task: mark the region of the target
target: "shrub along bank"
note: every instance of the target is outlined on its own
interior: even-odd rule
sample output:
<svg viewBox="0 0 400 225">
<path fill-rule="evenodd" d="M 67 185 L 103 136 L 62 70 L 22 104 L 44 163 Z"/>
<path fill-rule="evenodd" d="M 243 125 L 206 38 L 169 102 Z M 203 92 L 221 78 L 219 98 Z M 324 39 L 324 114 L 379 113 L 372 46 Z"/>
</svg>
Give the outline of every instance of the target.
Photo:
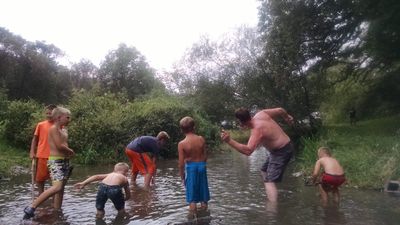
<svg viewBox="0 0 400 225">
<path fill-rule="evenodd" d="M 175 157 L 177 153 L 177 142 L 183 138 L 179 128 L 179 120 L 186 115 L 195 118 L 197 132 L 205 137 L 211 149 L 219 143 L 218 127 L 210 123 L 206 116 L 197 110 L 183 104 L 178 98 L 165 95 L 158 95 L 129 102 L 123 94 L 116 94 L 102 93 L 99 89 L 90 91 L 76 91 L 65 107 L 70 109 L 72 113 L 72 120 L 68 127 L 69 145 L 77 154 L 74 161 L 78 163 L 95 163 L 112 162 L 125 159 L 124 152 L 125 146 L 134 138 L 141 135 L 149 135 L 156 136 L 159 131 L 163 130 L 169 133 L 171 139 L 162 153 L 162 157 Z M 32 136 L 36 123 L 43 119 L 43 106 L 33 101 L 10 101 L 2 111 L 3 119 L 0 133 L 10 145 L 18 147 L 14 151 L 23 151 L 27 158 Z"/>
</svg>

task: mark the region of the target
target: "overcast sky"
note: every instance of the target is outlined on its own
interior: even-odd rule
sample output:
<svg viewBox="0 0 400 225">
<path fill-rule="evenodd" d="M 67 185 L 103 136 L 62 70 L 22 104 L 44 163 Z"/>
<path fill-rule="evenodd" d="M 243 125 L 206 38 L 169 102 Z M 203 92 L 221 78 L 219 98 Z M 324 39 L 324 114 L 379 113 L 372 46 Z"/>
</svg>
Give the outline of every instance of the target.
<svg viewBox="0 0 400 225">
<path fill-rule="evenodd" d="M 144 55 L 151 66 L 158 70 L 171 68 L 172 63 L 180 59 L 186 49 L 199 39 L 200 35 L 208 35 L 215 40 L 225 33 L 229 32 L 242 25 L 255 26 L 258 20 L 258 14 L 257 7 L 259 3 L 255 0 L 0 0 L 1 11 L 0 16 L 0 26 L 5 28 L 29 41 L 39 40 L 55 45 L 65 52 L 70 62 L 78 62 L 82 57 L 91 60 L 95 65 L 99 65 L 109 51 L 117 48 L 120 43 L 125 43 L 131 47 L 135 47 Z"/>
</svg>

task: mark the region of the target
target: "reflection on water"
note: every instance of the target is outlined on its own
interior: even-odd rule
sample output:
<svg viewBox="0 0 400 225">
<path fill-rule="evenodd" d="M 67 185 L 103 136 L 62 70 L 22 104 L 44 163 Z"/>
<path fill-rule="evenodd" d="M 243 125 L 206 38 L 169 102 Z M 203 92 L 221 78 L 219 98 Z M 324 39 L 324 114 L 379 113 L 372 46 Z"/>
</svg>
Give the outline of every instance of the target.
<svg viewBox="0 0 400 225">
<path fill-rule="evenodd" d="M 259 150 L 249 157 L 233 152 L 229 152 L 211 156 L 208 162 L 208 173 L 211 196 L 209 204 L 209 214 L 201 215 L 197 218 L 190 218 L 185 200 L 185 193 L 178 174 L 177 160 L 160 161 L 158 168 L 158 173 L 155 187 L 150 190 L 143 190 L 143 179 L 139 177 L 138 186 L 131 187 L 131 199 L 126 202 L 127 216 L 117 216 L 117 212 L 110 201 L 106 205 L 105 209 L 106 215 L 104 220 L 95 220 L 95 199 L 97 187 L 95 184 L 89 185 L 79 192 L 72 189 L 73 184 L 93 174 L 107 172 L 112 170 L 112 165 L 107 166 L 83 167 L 75 166 L 74 172 L 67 186 L 62 211 L 52 209 L 50 200 L 46 202 L 36 211 L 36 215 L 33 220 L 21 221 L 23 208 L 31 202 L 30 185 L 30 179 L 28 175 L 13 178 L 9 181 L 0 181 L 0 224 L 58 224 L 72 225 L 79 224 L 115 225 L 138 224 L 211 224 L 215 225 L 224 224 L 261 224 L 285 225 L 304 224 L 339 225 L 345 224 L 366 225 L 399 224 L 400 218 L 400 197 L 372 191 L 364 191 L 342 188 L 342 201 L 339 207 L 331 204 L 327 207 L 321 207 L 315 187 L 304 186 L 303 181 L 299 178 L 291 177 L 290 166 L 286 173 L 283 182 L 278 185 L 279 191 L 279 203 L 275 205 L 267 202 L 264 189 L 259 170 L 265 159 L 265 151 Z"/>
</svg>

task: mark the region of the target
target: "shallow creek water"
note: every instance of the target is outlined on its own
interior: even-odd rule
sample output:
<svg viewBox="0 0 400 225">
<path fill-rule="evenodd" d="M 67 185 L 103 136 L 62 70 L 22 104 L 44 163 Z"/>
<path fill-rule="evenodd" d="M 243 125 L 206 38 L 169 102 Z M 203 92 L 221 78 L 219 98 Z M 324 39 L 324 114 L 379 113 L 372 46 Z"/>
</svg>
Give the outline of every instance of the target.
<svg viewBox="0 0 400 225">
<path fill-rule="evenodd" d="M 248 157 L 233 151 L 210 156 L 207 167 L 211 198 L 209 205 L 209 214 L 197 219 L 189 218 L 184 191 L 178 175 L 177 160 L 161 160 L 158 165 L 158 174 L 155 186 L 149 191 L 142 189 L 143 177 L 138 177 L 138 187 L 131 189 L 132 198 L 126 202 L 126 210 L 129 215 L 123 218 L 116 217 L 117 213 L 109 200 L 105 207 L 106 215 L 104 220 L 95 220 L 95 200 L 97 185 L 92 183 L 79 192 L 73 190 L 72 185 L 77 182 L 97 173 L 106 173 L 112 170 L 112 165 L 86 166 L 75 166 L 74 172 L 66 187 L 62 211 L 58 212 L 51 209 L 51 199 L 39 207 L 33 220 L 22 221 L 24 207 L 31 203 L 31 188 L 29 175 L 14 177 L 7 181 L 0 181 L 0 225 L 27 224 L 68 224 L 72 225 L 79 224 L 184 224 L 237 224 L 241 225 L 254 224 L 272 224 L 276 225 L 307 224 L 340 225 L 338 224 L 365 225 L 400 224 L 400 196 L 376 191 L 369 191 L 342 187 L 342 200 L 340 206 L 331 205 L 322 208 L 315 187 L 304 186 L 303 179 L 292 176 L 293 170 L 290 165 L 282 183 L 278 185 L 279 193 L 279 203 L 275 206 L 267 203 L 263 184 L 260 177 L 259 169 L 265 159 L 265 150 L 258 150 Z"/>
</svg>

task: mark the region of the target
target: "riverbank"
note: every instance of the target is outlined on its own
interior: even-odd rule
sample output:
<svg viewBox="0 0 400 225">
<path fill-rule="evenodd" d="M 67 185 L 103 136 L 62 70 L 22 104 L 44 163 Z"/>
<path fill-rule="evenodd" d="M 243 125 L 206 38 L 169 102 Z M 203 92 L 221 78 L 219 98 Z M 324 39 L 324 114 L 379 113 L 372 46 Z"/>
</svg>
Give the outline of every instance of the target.
<svg viewBox="0 0 400 225">
<path fill-rule="evenodd" d="M 318 135 L 308 138 L 302 138 L 301 142 L 302 148 L 297 157 L 296 169 L 306 174 L 311 174 L 317 156 L 315 151 L 321 146 L 328 146 L 332 151 L 333 155 L 337 158 L 344 168 L 348 180 L 347 186 L 359 188 L 363 188 L 382 189 L 385 183 L 391 179 L 396 180 L 400 179 L 400 115 L 395 116 L 356 122 L 358 123 L 352 126 L 346 123 L 343 124 L 325 125 Z"/>
<path fill-rule="evenodd" d="M 311 173 L 316 159 L 316 150 L 321 146 L 327 146 L 331 148 L 333 154 L 340 162 L 345 170 L 348 181 L 346 186 L 360 188 L 381 189 L 388 180 L 393 179 L 393 180 L 400 179 L 400 147 L 400 115 L 389 117 L 363 121 L 359 121 L 356 125 L 352 126 L 348 124 L 329 124 L 325 125 L 318 135 L 311 137 L 301 139 L 301 147 L 296 156 L 295 170 L 301 172 L 306 175 Z M 2 140 L 0 140 L 0 177 L 12 175 L 14 166 L 21 166 L 25 168 L 29 168 L 30 162 L 28 155 L 28 150 L 17 149 L 8 145 Z M 240 131 L 231 131 L 231 136 L 236 140 L 242 142 L 246 142 L 249 133 Z M 219 148 L 223 151 L 230 148 L 226 145 L 222 144 Z"/>
<path fill-rule="evenodd" d="M 11 175 L 17 175 L 22 172 L 26 172 L 28 170 L 30 162 L 28 152 L 30 150 L 25 150 L 16 148 L 11 146 L 8 144 L 2 139 L 0 139 L 0 150 L 1 148 L 0 157 L 0 179 L 3 179 Z"/>
</svg>

